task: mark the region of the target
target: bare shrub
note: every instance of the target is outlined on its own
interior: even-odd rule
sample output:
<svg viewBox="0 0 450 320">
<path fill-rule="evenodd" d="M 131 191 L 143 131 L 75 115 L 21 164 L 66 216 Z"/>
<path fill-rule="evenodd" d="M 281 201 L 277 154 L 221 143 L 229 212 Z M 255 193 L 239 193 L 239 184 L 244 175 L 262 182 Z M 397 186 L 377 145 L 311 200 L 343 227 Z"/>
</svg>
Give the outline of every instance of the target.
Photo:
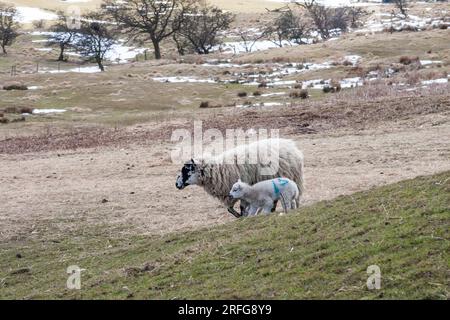
<svg viewBox="0 0 450 320">
<path fill-rule="evenodd" d="M 303 99 L 307 99 L 309 96 L 308 91 L 305 89 L 301 89 L 303 90 L 293 91 L 288 95 L 292 98 L 296 99 L 298 98 Z"/>
<path fill-rule="evenodd" d="M 258 86 L 258 88 L 266 88 L 268 86 L 266 81 L 261 81 Z"/>
<path fill-rule="evenodd" d="M 209 108 L 210 104 L 208 101 L 203 101 L 201 102 L 199 107 L 202 108 Z"/>
<path fill-rule="evenodd" d="M 399 60 L 400 63 L 404 65 L 409 65 L 413 63 L 414 62 L 420 62 L 419 57 L 401 56 Z"/>
<path fill-rule="evenodd" d="M 44 29 L 46 25 L 46 21 L 42 19 L 41 20 L 37 20 L 33 21 L 33 24 L 32 22 L 34 28 L 37 29 Z"/>
<path fill-rule="evenodd" d="M 9 84 L 11 85 L 7 85 L 3 86 L 3 89 L 8 91 L 15 90 L 28 90 L 28 87 L 26 85 L 20 84 Z"/>
<path fill-rule="evenodd" d="M 327 85 L 325 85 L 322 90 L 324 93 L 329 93 L 334 92 L 333 88 L 331 86 Z"/>
<path fill-rule="evenodd" d="M 332 80 L 331 82 L 323 87 L 323 92 L 326 93 L 331 93 L 340 92 L 341 90 L 341 86 L 339 82 L 335 80 Z"/>
<path fill-rule="evenodd" d="M 344 61 L 343 61 L 342 65 L 345 66 L 353 66 L 353 63 L 350 61 L 346 60 Z"/>
<path fill-rule="evenodd" d="M 262 92 L 257 90 L 257 92 L 256 90 L 253 94 L 253 96 L 261 96 L 262 94 Z"/>
<path fill-rule="evenodd" d="M 21 107 L 20 109 L 20 113 L 21 113 L 24 114 L 22 113 L 32 114 L 33 110 L 33 108 L 27 107 Z"/>
<path fill-rule="evenodd" d="M 201 101 L 199 108 L 204 108 L 202 109 L 209 108 L 220 108 L 224 106 L 221 104 L 211 104 L 211 103 L 207 101 L 203 101 L 202 103 Z"/>
<path fill-rule="evenodd" d="M 416 72 L 409 72 L 405 74 L 406 82 L 406 83 L 410 85 L 414 85 L 420 82 L 420 77 L 418 73 Z"/>
<path fill-rule="evenodd" d="M 330 85 L 334 90 L 334 92 L 338 92 L 341 91 L 341 85 L 339 81 L 334 79 L 332 81 L 331 79 Z"/>
<path fill-rule="evenodd" d="M 240 92 L 239 93 L 238 91 L 237 96 L 242 98 L 243 97 L 247 97 L 247 92 L 243 91 Z"/>
</svg>

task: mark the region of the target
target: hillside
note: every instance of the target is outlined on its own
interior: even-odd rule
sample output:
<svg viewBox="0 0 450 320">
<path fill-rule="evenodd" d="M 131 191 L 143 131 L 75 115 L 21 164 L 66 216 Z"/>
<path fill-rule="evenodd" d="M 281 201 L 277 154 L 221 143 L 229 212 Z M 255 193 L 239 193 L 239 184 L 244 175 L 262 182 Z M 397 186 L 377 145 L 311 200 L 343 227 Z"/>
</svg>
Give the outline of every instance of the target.
<svg viewBox="0 0 450 320">
<path fill-rule="evenodd" d="M 53 239 L 2 244 L 0 252 L 0 298 L 155 298 L 198 298 L 347 299 L 449 299 L 449 255 L 450 171 L 432 176 L 422 177 L 319 203 L 283 217 L 275 216 L 250 218 L 207 229 L 163 236 L 122 237 L 116 234 L 111 234 L 101 227 L 85 228 L 81 231 L 72 231 L 70 235 L 54 235 Z M 82 291 L 71 291 L 65 289 L 66 278 L 65 269 L 74 263 L 84 269 L 82 273 Z M 381 290 L 369 291 L 366 287 L 366 268 L 374 264 L 380 266 L 382 277 Z"/>
</svg>

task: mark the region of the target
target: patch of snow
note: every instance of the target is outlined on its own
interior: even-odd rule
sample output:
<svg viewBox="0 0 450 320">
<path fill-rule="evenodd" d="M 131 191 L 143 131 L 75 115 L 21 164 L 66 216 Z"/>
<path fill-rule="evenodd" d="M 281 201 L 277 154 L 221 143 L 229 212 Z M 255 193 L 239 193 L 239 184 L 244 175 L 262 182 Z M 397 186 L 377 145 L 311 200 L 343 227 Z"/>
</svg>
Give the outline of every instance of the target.
<svg viewBox="0 0 450 320">
<path fill-rule="evenodd" d="M 62 109 L 33 109 L 32 112 L 32 114 L 44 114 L 59 113 L 63 113 L 67 111 L 68 110 Z"/>
<path fill-rule="evenodd" d="M 448 78 L 440 78 L 438 79 L 437 79 L 421 81 L 421 84 L 425 85 L 436 84 L 443 84 L 448 83 Z"/>
<path fill-rule="evenodd" d="M 34 21 L 41 20 L 55 20 L 59 17 L 55 13 L 38 8 L 28 7 L 19 6 L 17 7 L 16 7 L 18 14 L 17 21 L 21 23 L 30 23 Z"/>
<path fill-rule="evenodd" d="M 212 79 L 197 79 L 192 77 L 182 76 L 174 76 L 172 77 L 157 77 L 153 78 L 154 81 L 166 83 L 215 83 L 216 81 Z"/>
<path fill-rule="evenodd" d="M 145 52 L 146 48 L 136 48 L 123 45 L 124 41 L 120 39 L 119 43 L 114 44 L 111 48 L 111 50 L 106 53 L 105 58 L 111 61 L 119 63 L 125 63 L 132 59 L 133 59 L 139 54 L 141 54 Z"/>
<path fill-rule="evenodd" d="M 268 97 L 275 96 L 286 95 L 286 92 L 277 92 L 273 93 L 270 93 L 262 94 L 261 97 Z"/>
<path fill-rule="evenodd" d="M 441 63 L 443 62 L 441 61 L 425 60 L 420 60 L 421 65 L 425 66 L 426 65 Z"/>
<path fill-rule="evenodd" d="M 258 107 L 267 107 L 280 106 L 284 106 L 285 104 L 286 103 L 276 102 L 261 102 L 263 103 L 253 104 L 238 105 L 234 106 L 237 108 L 241 108 Z"/>
<path fill-rule="evenodd" d="M 227 42 L 213 48 L 213 51 L 219 51 L 225 54 L 238 54 L 248 52 L 253 52 L 267 50 L 273 48 L 279 48 L 280 46 L 271 41 L 267 40 L 261 40 L 255 42 L 251 48 L 247 48 L 245 43 L 243 41 Z M 283 47 L 290 46 L 296 46 L 296 44 L 285 40 L 281 43 Z M 249 51 L 246 50 L 249 49 Z"/>
<path fill-rule="evenodd" d="M 81 67 L 69 69 L 53 70 L 49 70 L 43 69 L 39 72 L 42 73 L 67 73 L 71 72 L 76 73 L 96 73 L 101 72 L 101 71 L 98 66 L 89 66 L 87 67 Z"/>
<path fill-rule="evenodd" d="M 121 39 L 111 47 L 111 49 L 105 54 L 105 59 L 118 63 L 125 63 L 134 58 L 139 54 L 145 53 L 146 48 L 138 48 L 127 46 L 125 45 L 125 41 Z M 58 34 L 54 32 L 42 31 L 36 31 L 29 33 L 33 36 L 43 36 L 50 37 Z M 36 43 L 47 42 L 48 40 L 38 39 L 40 40 L 34 40 L 31 42 Z"/>
<path fill-rule="evenodd" d="M 361 56 L 357 55 L 348 55 L 344 57 L 344 61 L 347 61 L 352 63 L 354 67 L 357 63 L 358 63 L 361 58 Z"/>
</svg>

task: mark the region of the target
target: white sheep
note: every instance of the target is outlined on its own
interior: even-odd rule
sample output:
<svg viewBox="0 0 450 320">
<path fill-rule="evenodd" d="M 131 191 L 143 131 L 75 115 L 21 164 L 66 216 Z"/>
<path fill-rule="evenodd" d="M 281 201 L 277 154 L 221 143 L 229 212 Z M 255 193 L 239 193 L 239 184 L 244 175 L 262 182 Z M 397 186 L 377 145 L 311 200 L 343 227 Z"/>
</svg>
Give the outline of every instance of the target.
<svg viewBox="0 0 450 320">
<path fill-rule="evenodd" d="M 272 211 L 273 203 L 279 200 L 281 200 L 285 214 L 289 210 L 298 208 L 300 193 L 296 183 L 289 179 L 282 177 L 284 178 L 277 178 L 256 183 L 252 186 L 239 180 L 232 187 L 229 194 L 231 198 L 235 199 L 244 200 L 248 205 L 248 215 L 256 215 L 261 211 L 266 214 L 270 213 Z"/>
<path fill-rule="evenodd" d="M 297 185 L 299 189 L 300 197 L 303 193 L 303 162 L 303 154 L 296 146 L 294 141 L 287 139 L 265 139 L 250 144 L 242 145 L 230 150 L 226 151 L 220 155 L 211 159 L 202 159 L 194 160 L 192 159 L 183 166 L 176 182 L 176 188 L 182 189 L 190 185 L 198 185 L 204 188 L 207 193 L 215 197 L 227 206 L 229 212 L 238 217 L 246 214 L 245 209 L 248 204 L 241 202 L 241 214 L 235 211 L 233 207 L 238 200 L 228 197 L 229 191 L 235 182 L 239 179 L 251 185 L 268 179 L 279 177 L 285 177 L 294 181 Z M 248 155 L 255 152 L 265 152 L 268 150 L 277 156 L 276 161 L 272 161 L 267 166 L 265 161 L 259 159 L 256 162 L 250 161 Z M 244 162 L 240 161 L 243 157 L 247 160 Z M 228 161 L 231 157 L 234 161 Z M 276 203 L 273 204 L 275 209 Z"/>
</svg>

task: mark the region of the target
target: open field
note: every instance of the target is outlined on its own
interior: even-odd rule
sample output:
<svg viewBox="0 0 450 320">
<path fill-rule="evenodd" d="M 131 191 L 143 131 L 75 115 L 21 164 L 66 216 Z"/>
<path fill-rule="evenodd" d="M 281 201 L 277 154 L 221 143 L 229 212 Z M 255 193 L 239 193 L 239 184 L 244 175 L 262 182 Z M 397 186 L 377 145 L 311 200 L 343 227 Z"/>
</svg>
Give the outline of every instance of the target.
<svg viewBox="0 0 450 320">
<path fill-rule="evenodd" d="M 0 86 L 25 85 L 29 90 L 0 90 L 0 125 L 0 299 L 176 298 L 361 299 L 449 299 L 450 127 L 450 29 L 428 25 L 421 31 L 371 32 L 354 30 L 328 41 L 313 44 L 235 53 L 218 50 L 208 55 L 177 56 L 172 43 L 164 43 L 162 60 L 153 60 L 149 43 L 147 60 L 142 52 L 124 62 L 106 61 L 106 72 L 98 72 L 94 64 L 72 53 L 67 62 L 57 63 L 57 48 L 49 48 L 42 33 L 27 29 L 0 59 Z M 169 153 L 177 147 L 171 136 L 175 129 L 193 129 L 194 121 L 201 121 L 202 127 L 225 133 L 227 129 L 278 129 L 281 137 L 292 138 L 305 155 L 306 190 L 300 209 L 289 215 L 236 219 L 215 199 L 210 197 L 200 188 L 192 186 L 180 191 L 174 187 L 181 165 L 172 161 Z M 277 8 L 281 3 L 257 1 L 214 1 L 222 7 L 239 13 L 234 27 L 251 27 L 266 7 Z M 447 22 L 450 4 L 415 4 L 413 14 Z M 84 267 L 82 291 L 71 291 L 64 288 L 69 264 Z M 366 290 L 366 268 L 373 263 L 382 267 L 382 290 Z M 16 0 L 15 4 L 56 10 L 62 2 Z M 98 2 L 80 3 L 87 11 Z M 336 92 L 325 93 L 325 87 L 335 85 Z M 303 100 L 299 94 L 303 90 L 307 93 Z"/>
<path fill-rule="evenodd" d="M 450 209 L 450 174 L 446 172 L 438 175 L 420 178 L 319 203 L 291 215 L 252 218 L 232 222 L 223 226 L 161 236 L 125 236 L 109 233 L 109 224 L 85 227 L 82 231 L 68 230 L 44 241 L 28 241 L 25 246 L 19 241 L 7 246 L 2 243 L 0 270 L 1 286 L 0 297 L 38 298 L 179 299 L 191 298 L 270 299 L 391 299 L 449 299 L 448 253 L 449 243 L 448 213 Z M 75 263 L 82 267 L 82 291 L 65 290 L 65 268 Z M 366 287 L 366 268 L 371 265 L 379 265 L 382 273 L 382 289 L 370 291 Z"/>
</svg>

